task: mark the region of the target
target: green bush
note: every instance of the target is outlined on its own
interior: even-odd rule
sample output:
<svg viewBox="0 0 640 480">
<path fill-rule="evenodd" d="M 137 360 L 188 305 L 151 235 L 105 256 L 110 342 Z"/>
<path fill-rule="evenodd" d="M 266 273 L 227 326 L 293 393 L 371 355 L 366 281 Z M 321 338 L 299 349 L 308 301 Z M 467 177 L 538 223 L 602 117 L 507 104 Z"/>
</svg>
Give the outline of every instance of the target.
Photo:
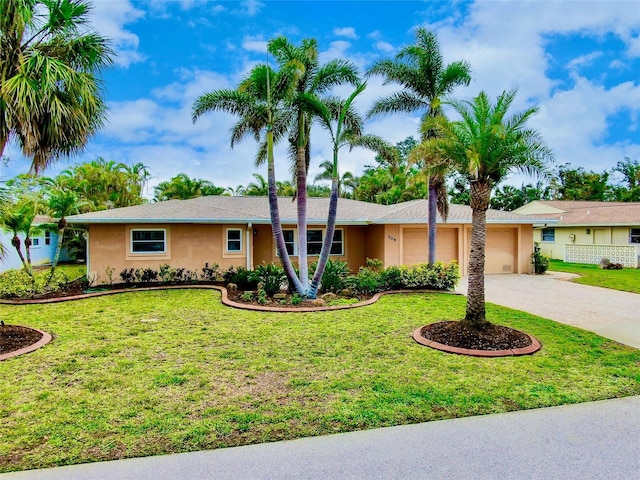
<svg viewBox="0 0 640 480">
<path fill-rule="evenodd" d="M 11 270 L 0 275 L 0 297 L 5 298 L 23 299 L 30 298 L 52 292 L 63 290 L 69 285 L 69 280 L 65 273 L 57 269 L 49 282 L 49 271 L 38 274 L 33 278 L 24 270 Z"/>
<path fill-rule="evenodd" d="M 536 242 L 535 248 L 534 246 L 534 251 L 531 255 L 531 262 L 534 266 L 534 270 L 535 274 L 544 274 L 547 270 L 549 266 L 549 258 L 545 256 L 540 252 L 540 248 Z"/>
<path fill-rule="evenodd" d="M 176 276 L 176 270 L 168 264 L 161 264 L 159 267 L 159 274 L 160 278 L 163 283 L 170 283 L 174 281 Z"/>
<path fill-rule="evenodd" d="M 356 275 L 351 276 L 347 278 L 345 283 L 347 287 L 357 294 L 370 295 L 384 290 L 384 284 L 380 273 L 372 270 L 366 267 L 361 267 Z"/>
<path fill-rule="evenodd" d="M 260 304 L 264 305 L 270 302 L 267 296 L 267 292 L 265 290 L 261 289 L 257 291 L 257 300 Z"/>
<path fill-rule="evenodd" d="M 256 290 L 258 282 L 251 279 L 250 278 L 251 271 L 239 266 L 236 271 L 232 266 L 224 273 L 223 277 L 224 281 L 228 283 L 232 283 L 236 284 L 239 290 Z"/>
<path fill-rule="evenodd" d="M 340 292 L 345 286 L 345 280 L 349 275 L 350 271 L 347 263 L 339 260 L 334 261 L 329 259 L 326 264 L 321 281 L 320 289 L 324 292 Z M 310 268 L 310 272 L 314 272 L 317 268 L 317 262 L 314 262 Z"/>
<path fill-rule="evenodd" d="M 220 280 L 221 276 L 219 265 L 216 263 L 212 263 L 211 265 L 207 264 L 203 267 L 201 277 L 202 281 L 216 281 Z"/>
<path fill-rule="evenodd" d="M 263 264 L 256 267 L 253 271 L 249 273 L 248 279 L 251 281 L 257 282 L 262 285 L 262 288 L 268 296 L 272 296 L 280 291 L 282 285 L 286 280 L 286 276 L 282 267 L 271 263 L 269 264 Z"/>
</svg>

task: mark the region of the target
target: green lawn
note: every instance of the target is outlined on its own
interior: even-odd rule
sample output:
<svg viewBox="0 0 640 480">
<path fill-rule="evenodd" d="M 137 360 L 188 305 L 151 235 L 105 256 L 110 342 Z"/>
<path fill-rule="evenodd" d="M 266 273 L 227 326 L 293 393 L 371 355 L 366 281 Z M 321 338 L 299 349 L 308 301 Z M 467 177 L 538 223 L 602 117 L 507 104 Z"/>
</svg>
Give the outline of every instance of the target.
<svg viewBox="0 0 640 480">
<path fill-rule="evenodd" d="M 550 260 L 549 270 L 573 273 L 581 275 L 580 277 L 573 280 L 574 282 L 589 285 L 608 288 L 635 293 L 640 293 L 640 269 L 625 268 L 621 270 L 604 270 L 595 265 L 568 263 L 558 260 Z"/>
<path fill-rule="evenodd" d="M 131 293 L 49 305 L 0 306 L 0 317 L 10 324 L 28 324 L 54 334 L 54 342 L 31 354 L 0 362 L 0 471 L 7 471 L 138 456 L 216 448 L 402 424 L 539 407 L 640 394 L 640 352 L 587 332 L 498 306 L 487 306 L 490 320 L 535 334 L 544 348 L 533 356 L 510 358 L 475 358 L 447 354 L 421 346 L 411 340 L 411 330 L 426 323 L 463 317 L 465 297 L 446 294 L 388 295 L 372 306 L 336 312 L 279 314 L 244 311 L 221 306 L 219 292 L 208 290 L 169 290 Z"/>
</svg>

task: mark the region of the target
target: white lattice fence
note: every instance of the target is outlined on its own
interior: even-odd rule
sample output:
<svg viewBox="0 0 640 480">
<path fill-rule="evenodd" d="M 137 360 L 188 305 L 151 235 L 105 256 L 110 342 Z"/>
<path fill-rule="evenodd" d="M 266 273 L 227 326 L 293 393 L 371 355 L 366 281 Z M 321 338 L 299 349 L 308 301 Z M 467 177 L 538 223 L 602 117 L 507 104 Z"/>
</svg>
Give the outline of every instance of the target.
<svg viewBox="0 0 640 480">
<path fill-rule="evenodd" d="M 615 263 L 619 263 L 628 268 L 639 268 L 639 252 L 637 247 L 632 245 L 596 245 L 574 244 L 565 244 L 565 262 L 592 264 L 599 264 L 602 259 L 606 258 Z"/>
</svg>

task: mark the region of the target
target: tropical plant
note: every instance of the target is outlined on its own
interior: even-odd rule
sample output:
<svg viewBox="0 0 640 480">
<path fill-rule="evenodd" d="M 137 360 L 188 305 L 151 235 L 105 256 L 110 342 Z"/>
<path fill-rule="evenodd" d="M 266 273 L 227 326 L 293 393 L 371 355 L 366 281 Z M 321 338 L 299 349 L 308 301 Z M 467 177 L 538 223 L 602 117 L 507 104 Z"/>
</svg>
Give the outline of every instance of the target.
<svg viewBox="0 0 640 480">
<path fill-rule="evenodd" d="M 112 53 L 105 38 L 84 28 L 90 14 L 90 2 L 83 0 L 0 0 L 0 158 L 11 139 L 16 139 L 26 157 L 32 158 L 31 170 L 37 173 L 60 156 L 76 153 L 82 149 L 90 136 L 100 128 L 105 118 L 106 109 L 101 90 L 100 71 L 112 63 Z"/>
<path fill-rule="evenodd" d="M 4 230 L 11 232 L 13 235 L 11 242 L 17 253 L 26 272 L 33 278 L 33 270 L 31 261 L 30 250 L 32 242 L 31 237 L 38 230 L 34 225 L 34 220 L 39 208 L 37 201 L 34 197 L 25 196 L 12 199 L 5 204 L 0 219 L 0 224 Z M 20 239 L 19 234 L 24 235 L 24 242 Z M 24 254 L 22 250 L 22 244 L 24 244 Z"/>
<path fill-rule="evenodd" d="M 78 211 L 78 198 L 75 192 L 61 188 L 57 185 L 53 185 L 47 192 L 48 198 L 48 207 L 51 214 L 54 218 L 58 218 L 56 225 L 58 235 L 57 240 L 56 247 L 49 276 L 49 280 L 53 279 L 55 270 L 58 264 L 63 244 L 63 241 L 67 224 L 66 217 Z"/>
<path fill-rule="evenodd" d="M 340 292 L 345 286 L 345 281 L 350 272 L 349 267 L 347 263 L 339 260 L 333 260 L 329 259 L 326 263 L 325 269 L 321 279 L 321 290 L 324 292 Z M 314 262 L 310 267 L 310 271 L 315 272 L 319 262 Z"/>
<path fill-rule="evenodd" d="M 259 265 L 249 273 L 248 280 L 262 286 L 261 288 L 268 296 L 272 296 L 280 291 L 281 287 L 285 283 L 287 278 L 282 267 L 279 266 L 272 263 Z"/>
<path fill-rule="evenodd" d="M 453 62 L 445 66 L 436 33 L 418 27 L 416 31 L 416 44 L 405 47 L 396 55 L 394 60 L 382 60 L 375 63 L 368 71 L 368 75 L 381 75 L 386 78 L 384 84 L 397 83 L 402 86 L 403 90 L 376 101 L 367 114 L 370 117 L 384 113 L 409 112 L 421 111 L 424 125 L 426 119 L 442 115 L 441 105 L 442 97 L 452 92 L 455 87 L 469 84 L 471 67 L 467 61 Z M 436 209 L 445 220 L 447 215 L 446 178 L 448 168 L 442 159 L 430 157 L 423 150 L 420 155 L 423 166 L 429 177 L 429 216 L 428 220 L 429 230 L 429 263 L 434 264 L 436 253 Z M 427 128 L 422 131 L 422 141 L 433 138 L 436 133 L 433 129 Z"/>
<path fill-rule="evenodd" d="M 226 193 L 225 187 L 217 187 L 211 182 L 207 180 L 197 178 L 193 179 L 183 172 L 171 178 L 169 181 L 160 182 L 154 189 L 154 201 L 160 201 L 176 199 L 184 200 L 203 196 L 222 195 Z"/>
<path fill-rule="evenodd" d="M 244 195 L 251 196 L 267 196 L 269 188 L 268 181 L 260 174 L 255 173 L 251 175 L 255 178 L 255 181 L 248 184 L 244 190 Z"/>
<path fill-rule="evenodd" d="M 352 193 L 355 185 L 355 178 L 353 174 L 347 171 L 340 176 L 338 180 L 339 195 L 344 198 L 351 198 Z M 314 182 L 319 181 L 326 181 L 324 180 L 332 181 L 334 175 L 333 170 L 333 161 L 325 160 L 318 166 L 322 169 L 321 172 L 314 177 Z"/>
<path fill-rule="evenodd" d="M 141 164 L 131 166 L 113 161 L 109 161 L 99 158 L 90 162 L 75 165 L 62 171 L 54 180 L 59 187 L 65 190 L 75 192 L 79 201 L 79 211 L 82 213 L 142 204 L 146 201 L 142 196 L 142 189 L 149 176 L 148 169 Z"/>
<path fill-rule="evenodd" d="M 307 100 L 310 104 L 314 104 L 313 109 L 320 122 L 330 135 L 333 149 L 332 182 L 327 225 L 320 254 L 315 271 L 307 292 L 308 298 L 315 298 L 329 257 L 334 235 L 337 215 L 337 205 L 339 193 L 339 150 L 346 145 L 364 147 L 384 154 L 394 149 L 379 137 L 372 135 L 363 135 L 363 122 L 353 107 L 353 102 L 360 93 L 366 88 L 366 84 L 360 84 L 352 94 L 345 100 L 334 97 L 327 98 L 322 101 L 318 101 L 310 96 Z M 300 268 L 302 277 L 304 271 Z"/>
<path fill-rule="evenodd" d="M 334 86 L 347 83 L 356 85 L 360 82 L 355 64 L 347 61 L 337 59 L 320 66 L 318 59 L 318 47 L 315 39 L 304 39 L 300 46 L 295 46 L 283 35 L 271 40 L 268 44 L 268 52 L 274 56 L 281 70 L 291 65 L 298 65 L 300 74 L 292 78 L 292 94 L 285 98 L 289 113 L 287 129 L 290 141 L 292 153 L 295 152 L 294 168 L 296 184 L 297 219 L 298 231 L 304 233 L 298 236 L 298 248 L 301 288 L 299 292 L 306 297 L 309 292 L 307 253 L 307 220 L 307 175 L 310 159 L 309 143 L 312 121 L 318 114 L 318 107 L 323 104 L 319 97 L 325 94 Z"/>
<path fill-rule="evenodd" d="M 273 232 L 277 250 L 287 277 L 301 296 L 308 296 L 309 288 L 307 257 L 307 236 L 306 179 L 309 155 L 308 148 L 309 133 L 313 116 L 318 114 L 316 108 L 321 102 L 317 96 L 326 92 L 332 86 L 347 82 L 354 83 L 358 80 L 355 67 L 349 62 L 334 60 L 320 67 L 317 58 L 317 45 L 315 40 L 304 40 L 300 47 L 293 46 L 285 37 L 279 37 L 269 42 L 268 48 L 278 62 L 280 69 L 276 72 L 266 65 L 258 65 L 253 69 L 236 90 L 220 90 L 201 95 L 194 104 L 193 121 L 206 112 L 217 110 L 225 111 L 238 116 L 239 120 L 232 129 L 231 146 L 249 134 L 261 142 L 256 159 L 258 164 L 267 160 L 267 172 L 268 194 Z M 298 249 L 300 273 L 296 273 L 286 248 L 279 214 L 273 149 L 274 143 L 284 138 L 288 133 L 295 148 L 296 193 L 298 226 Z"/>
<path fill-rule="evenodd" d="M 432 125 L 438 134 L 430 140 L 431 154 L 437 158 L 448 159 L 464 173 L 470 183 L 470 204 L 472 211 L 472 223 L 466 315 L 463 321 L 469 327 L 480 329 L 487 325 L 485 302 L 484 277 L 486 230 L 486 211 L 489 207 L 492 188 L 512 172 L 520 172 L 533 175 L 549 175 L 545 163 L 554 157 L 538 131 L 526 127 L 527 121 L 539 110 L 533 107 L 507 117 L 508 111 L 516 95 L 516 90 L 502 92 L 493 105 L 484 91 L 471 101 L 453 101 L 447 102 L 460 115 L 461 120 L 449 122 L 443 116 L 432 119 Z"/>
</svg>

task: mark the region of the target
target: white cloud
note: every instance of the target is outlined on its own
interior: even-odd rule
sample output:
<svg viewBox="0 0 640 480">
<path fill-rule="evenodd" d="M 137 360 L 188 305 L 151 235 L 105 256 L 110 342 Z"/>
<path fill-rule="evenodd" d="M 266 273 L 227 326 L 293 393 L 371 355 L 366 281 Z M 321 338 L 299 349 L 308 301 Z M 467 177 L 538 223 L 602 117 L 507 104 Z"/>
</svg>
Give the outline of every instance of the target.
<svg viewBox="0 0 640 480">
<path fill-rule="evenodd" d="M 580 69 L 581 67 L 588 66 L 592 65 L 595 60 L 603 56 L 603 52 L 599 51 L 595 51 L 588 54 L 577 57 L 568 62 L 567 69 L 576 71 Z"/>
<path fill-rule="evenodd" d="M 252 52 L 263 53 L 267 53 L 267 44 L 268 42 L 260 37 L 252 37 L 248 36 L 243 39 L 242 46 L 245 50 Z"/>
<path fill-rule="evenodd" d="M 334 35 L 346 37 L 346 38 L 357 39 L 358 37 L 353 27 L 344 27 L 342 28 L 335 28 L 333 31 Z"/>
<path fill-rule="evenodd" d="M 258 14 L 265 4 L 257 0 L 247 0 L 240 2 L 241 8 L 240 13 L 252 17 Z"/>
<path fill-rule="evenodd" d="M 382 41 L 378 41 L 374 45 L 376 49 L 382 52 L 387 53 L 393 53 L 395 49 L 390 43 Z"/>
<path fill-rule="evenodd" d="M 138 36 L 124 28 L 129 23 L 133 23 L 145 16 L 144 12 L 134 7 L 129 0 L 124 1 L 112 2 L 94 2 L 93 6 L 92 25 L 100 34 L 110 39 L 113 44 L 117 55 L 115 60 L 116 64 L 126 68 L 133 63 L 139 62 L 144 60 L 144 56 L 137 51 L 139 40 Z"/>
</svg>

